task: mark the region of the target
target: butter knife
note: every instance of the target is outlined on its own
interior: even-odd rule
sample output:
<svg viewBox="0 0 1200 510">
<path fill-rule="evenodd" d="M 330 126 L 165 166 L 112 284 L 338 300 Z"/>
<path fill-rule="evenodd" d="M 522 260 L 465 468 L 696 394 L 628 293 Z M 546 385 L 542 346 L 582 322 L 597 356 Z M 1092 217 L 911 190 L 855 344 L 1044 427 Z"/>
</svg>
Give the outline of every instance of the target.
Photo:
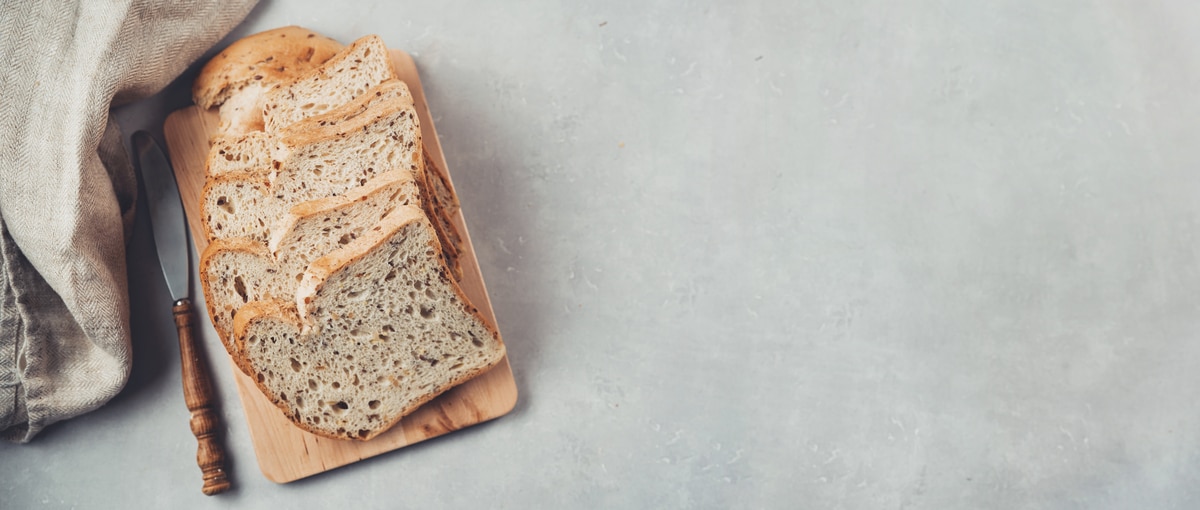
<svg viewBox="0 0 1200 510">
<path fill-rule="evenodd" d="M 155 247 L 173 303 L 173 312 L 179 340 L 185 402 L 191 414 L 190 426 L 198 442 L 197 460 L 203 476 L 202 492 L 207 495 L 218 494 L 231 488 L 225 466 L 225 452 L 215 436 L 221 422 L 212 405 L 213 393 L 208 368 L 195 340 L 193 321 L 194 315 L 190 298 L 190 250 L 187 238 L 188 228 L 173 170 L 166 156 L 152 136 L 144 131 L 138 131 L 131 136 L 147 195 L 147 201 Z"/>
</svg>

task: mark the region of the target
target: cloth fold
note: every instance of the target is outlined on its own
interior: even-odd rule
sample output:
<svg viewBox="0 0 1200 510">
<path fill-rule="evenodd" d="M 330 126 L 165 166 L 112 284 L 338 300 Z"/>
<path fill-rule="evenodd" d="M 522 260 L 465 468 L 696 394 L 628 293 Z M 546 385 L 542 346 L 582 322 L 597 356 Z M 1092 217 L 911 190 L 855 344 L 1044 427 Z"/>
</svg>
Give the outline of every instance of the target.
<svg viewBox="0 0 1200 510">
<path fill-rule="evenodd" d="M 0 436 L 25 443 L 49 424 L 93 410 L 111 399 L 126 383 L 131 365 L 125 247 L 130 233 L 136 193 L 136 181 L 117 126 L 109 117 L 110 108 L 157 93 L 243 19 L 257 0 L 155 2 L 146 0 L 84 1 L 17 0 L 0 5 L 0 98 L 0 261 Z"/>
</svg>

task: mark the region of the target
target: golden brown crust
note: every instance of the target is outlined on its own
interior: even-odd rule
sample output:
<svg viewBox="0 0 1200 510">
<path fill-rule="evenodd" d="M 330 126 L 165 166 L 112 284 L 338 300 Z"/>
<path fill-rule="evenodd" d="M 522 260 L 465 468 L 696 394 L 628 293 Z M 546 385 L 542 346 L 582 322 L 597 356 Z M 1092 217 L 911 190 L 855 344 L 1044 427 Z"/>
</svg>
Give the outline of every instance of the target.
<svg viewBox="0 0 1200 510">
<path fill-rule="evenodd" d="M 201 254 L 198 271 L 208 314 L 212 324 L 218 324 L 217 316 L 220 311 L 212 290 L 214 283 L 208 277 L 210 263 L 220 253 L 230 251 L 239 251 L 262 257 L 270 258 L 270 254 L 262 244 L 246 238 L 228 238 L 213 240 Z M 228 333 L 217 329 L 218 335 L 222 343 L 231 355 L 235 355 L 234 340 Z"/>
<path fill-rule="evenodd" d="M 401 206 L 397 211 L 386 217 L 366 234 L 344 247 L 314 261 L 306 272 L 305 278 L 297 292 L 297 306 L 303 306 L 305 299 L 315 295 L 329 276 L 388 242 L 397 230 L 415 222 L 430 230 L 434 228 L 420 209 L 410 206 Z M 492 334 L 498 345 L 496 356 L 484 366 L 468 372 L 444 385 L 436 391 L 422 396 L 400 412 L 393 421 L 371 431 L 363 438 L 349 434 L 339 435 L 317 429 L 289 414 L 290 406 L 282 401 L 264 382 L 259 382 L 248 361 L 244 359 L 238 362 L 246 364 L 247 373 L 289 420 L 299 427 L 311 433 L 336 439 L 368 440 L 391 428 L 422 405 L 448 390 L 484 372 L 498 364 L 506 350 L 498 330 L 473 306 L 464 292 L 452 278 L 446 277 L 445 282 L 449 284 L 468 313 L 477 320 Z M 305 319 L 297 313 L 298 309 L 279 302 L 257 302 L 271 304 L 255 305 L 252 309 L 248 303 L 235 316 L 234 330 L 241 356 L 245 356 L 245 331 L 256 320 L 269 316 L 290 322 L 296 326 L 298 335 L 303 335 L 302 329 Z M 434 249 L 440 249 L 436 236 L 430 236 L 430 243 Z M 440 263 L 443 274 L 448 274 L 444 261 Z"/>
<path fill-rule="evenodd" d="M 193 84 L 193 99 L 196 104 L 206 109 L 221 104 L 234 92 L 251 83 L 257 82 L 269 85 L 292 79 L 302 75 L 324 63 L 343 49 L 343 45 L 332 39 L 298 26 L 288 26 L 251 35 L 236 41 L 209 61 L 203 68 Z"/>
<path fill-rule="evenodd" d="M 299 75 L 294 75 L 282 81 L 272 89 L 272 92 L 281 92 L 293 86 L 300 81 L 315 76 L 327 78 L 340 61 L 357 51 L 360 46 L 371 44 L 386 48 L 386 46 L 378 36 L 373 34 L 361 37 L 328 58 L 309 72 Z M 391 79 L 399 79 L 389 58 L 387 62 L 391 70 Z M 267 100 L 268 104 L 273 101 L 269 92 Z"/>
<path fill-rule="evenodd" d="M 307 322 L 303 304 L 318 292 L 322 283 L 331 275 L 345 266 L 361 258 L 387 242 L 394 232 L 410 222 L 418 221 L 425 216 L 420 209 L 409 206 L 402 206 L 345 246 L 315 260 L 311 263 L 297 289 L 297 303 L 302 321 Z"/>
<path fill-rule="evenodd" d="M 434 231 L 432 224 L 421 209 L 410 206 L 402 206 L 364 234 L 347 245 L 312 262 L 297 290 L 297 306 L 302 322 L 307 322 L 305 305 L 318 293 L 326 280 L 335 273 L 386 243 L 396 231 L 411 223 L 419 223 L 425 228 Z M 482 316 L 453 278 L 447 278 L 448 282 L 460 301 L 473 317 L 477 318 L 493 335 L 499 343 L 503 345 L 499 332 L 494 326 Z M 435 234 L 430 240 L 431 247 L 438 251 L 442 249 Z M 444 260 L 438 258 L 443 274 L 450 275 Z"/>
<path fill-rule="evenodd" d="M 343 195 L 334 196 L 302 202 L 292 207 L 287 215 L 280 219 L 272 228 L 270 237 L 269 248 L 272 253 L 277 253 L 280 244 L 297 224 L 304 219 L 314 215 L 327 213 L 336 209 L 350 206 L 360 201 L 369 199 L 371 195 L 399 181 L 412 181 L 414 178 L 408 170 L 400 168 L 376 176 L 363 185 L 355 188 Z M 420 203 L 420 197 L 410 197 L 410 205 L 416 205 Z"/>
<path fill-rule="evenodd" d="M 278 135 L 282 138 L 287 138 L 309 132 L 321 130 L 332 133 L 343 131 L 336 129 L 337 124 L 357 118 L 374 106 L 373 102 L 413 106 L 413 99 L 407 86 L 403 81 L 396 79 L 389 79 L 370 89 L 356 98 L 325 113 L 298 121 L 280 130 Z M 301 135 L 298 140 L 305 140 Z"/>
<path fill-rule="evenodd" d="M 265 385 L 264 381 L 260 381 L 256 372 L 246 356 L 245 335 L 247 329 L 257 321 L 267 318 L 271 318 L 290 323 L 300 332 L 300 323 L 293 304 L 278 300 L 271 300 L 253 301 L 242 306 L 235 315 L 232 340 L 236 343 L 237 353 L 232 353 L 233 361 L 250 379 L 254 381 L 264 395 L 269 396 L 275 404 L 279 406 L 278 398 Z"/>
<path fill-rule="evenodd" d="M 324 114 L 303 120 L 280 131 L 280 140 L 285 146 L 296 147 L 340 137 L 373 124 L 388 116 L 399 114 L 408 116 L 414 125 L 416 136 L 415 143 L 420 143 L 419 123 L 416 119 L 416 112 L 411 101 L 400 97 L 394 97 L 378 103 L 367 109 L 362 109 L 360 105 L 353 102 L 338 107 Z M 415 152 L 415 159 L 419 158 L 419 152 Z M 337 122 L 326 122 L 331 119 L 337 119 Z M 360 99 L 364 99 L 368 95 L 364 94 Z"/>
</svg>

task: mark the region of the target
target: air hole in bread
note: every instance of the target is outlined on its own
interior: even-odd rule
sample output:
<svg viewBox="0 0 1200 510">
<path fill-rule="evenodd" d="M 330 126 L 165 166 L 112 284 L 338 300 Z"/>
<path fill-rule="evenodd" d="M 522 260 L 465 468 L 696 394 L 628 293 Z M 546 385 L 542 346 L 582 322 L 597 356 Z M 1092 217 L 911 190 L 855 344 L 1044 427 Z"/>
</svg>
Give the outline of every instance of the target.
<svg viewBox="0 0 1200 510">
<path fill-rule="evenodd" d="M 436 318 L 436 311 L 432 306 L 428 306 L 422 305 L 420 308 L 420 315 L 422 318 L 431 320 Z"/>
<path fill-rule="evenodd" d="M 219 207 L 229 215 L 235 214 L 235 209 L 233 205 L 230 201 L 226 196 L 218 197 L 216 204 Z M 218 230 L 220 227 L 218 224 Z"/>
<path fill-rule="evenodd" d="M 471 341 L 474 346 L 481 349 L 484 345 L 482 341 L 473 333 L 475 332 L 468 331 L 468 335 L 471 337 Z"/>
<path fill-rule="evenodd" d="M 378 408 L 380 406 L 381 402 L 378 400 L 372 400 L 367 403 L 369 404 L 368 405 L 369 409 L 374 410 Z"/>
<path fill-rule="evenodd" d="M 294 358 L 290 358 L 290 363 L 291 369 L 295 372 L 300 372 L 302 367 L 300 362 L 298 360 Z"/>
<path fill-rule="evenodd" d="M 313 379 L 308 379 L 308 387 L 312 390 L 317 390 L 319 386 L 318 385 L 317 381 Z"/>
<path fill-rule="evenodd" d="M 335 381 L 331 383 L 331 387 L 334 389 L 339 389 L 341 386 L 340 382 L 336 381 Z"/>
<path fill-rule="evenodd" d="M 245 283 L 240 275 L 234 278 L 234 289 L 241 299 L 242 303 L 246 303 L 248 299 L 247 291 Z"/>
<path fill-rule="evenodd" d="M 350 243 L 354 239 L 354 235 L 351 233 L 347 233 L 340 237 L 338 241 L 338 245 L 345 245 Z"/>
<path fill-rule="evenodd" d="M 295 398 L 295 403 L 298 408 L 303 408 L 304 406 L 304 402 L 302 397 L 298 395 Z"/>
</svg>

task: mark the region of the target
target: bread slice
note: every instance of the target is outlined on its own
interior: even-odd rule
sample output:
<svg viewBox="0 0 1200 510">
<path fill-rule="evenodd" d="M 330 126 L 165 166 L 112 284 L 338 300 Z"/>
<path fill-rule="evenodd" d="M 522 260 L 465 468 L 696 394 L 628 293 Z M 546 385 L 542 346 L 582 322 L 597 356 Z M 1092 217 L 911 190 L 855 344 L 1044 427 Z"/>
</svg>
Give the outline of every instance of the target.
<svg viewBox="0 0 1200 510">
<path fill-rule="evenodd" d="M 273 136 L 261 131 L 255 131 L 238 136 L 219 136 L 213 140 L 205 163 L 207 175 L 212 176 L 230 173 L 253 171 L 270 169 L 274 160 L 274 154 L 279 149 L 277 137 Z"/>
<path fill-rule="evenodd" d="M 273 228 L 268 248 L 291 282 L 298 283 L 304 271 L 311 262 L 333 250 L 352 242 L 398 208 L 408 206 L 421 206 L 419 187 L 409 171 L 401 169 L 386 173 L 344 195 L 305 202 L 294 206 Z M 294 284 L 290 289 L 289 295 L 294 292 Z"/>
<path fill-rule="evenodd" d="M 319 66 L 339 52 L 344 47 L 335 40 L 298 26 L 288 26 L 254 34 L 236 41 L 206 63 L 193 83 L 192 95 L 195 103 L 205 109 L 222 104 L 245 87 L 256 84 L 273 84 L 290 80 Z"/>
<path fill-rule="evenodd" d="M 309 263 L 341 246 L 348 244 L 399 206 L 419 204 L 419 189 L 410 172 L 401 169 L 385 173 L 347 194 L 303 203 L 296 206 L 278 223 L 273 235 L 270 252 L 261 242 L 246 238 L 219 239 L 210 244 L 201 256 L 199 267 L 200 279 L 210 318 L 219 336 L 229 352 L 235 354 L 236 349 L 232 341 L 233 319 L 238 310 L 248 302 L 271 299 L 294 300 L 297 286 Z"/>
<path fill-rule="evenodd" d="M 263 129 L 263 102 L 266 90 L 280 83 L 306 74 L 336 54 L 343 46 L 334 40 L 298 26 L 289 26 L 248 36 L 233 43 L 206 64 L 193 84 L 193 101 L 204 109 L 220 105 L 219 133 L 234 136 Z"/>
<path fill-rule="evenodd" d="M 406 84 L 399 80 L 389 80 L 372 89 L 355 100 L 325 114 L 294 124 L 282 133 L 269 134 L 260 130 L 237 136 L 223 136 L 214 140 L 206 160 L 206 174 L 212 176 L 228 173 L 270 169 L 275 161 L 281 161 L 287 158 L 288 147 L 281 144 L 279 138 L 288 134 L 323 128 L 356 118 L 374 106 L 396 100 L 412 103 L 413 98 Z"/>
<path fill-rule="evenodd" d="M 402 206 L 354 242 L 311 263 L 299 287 L 295 312 L 287 303 L 268 301 L 248 304 L 237 313 L 234 327 L 243 362 L 262 391 L 298 426 L 327 437 L 369 440 L 435 396 L 487 370 L 501 360 L 506 349 L 498 333 L 467 300 L 437 255 L 439 249 L 433 227 L 418 208 Z"/>
<path fill-rule="evenodd" d="M 423 148 L 423 156 L 425 163 L 424 183 L 423 189 L 427 198 L 423 202 L 427 215 L 433 223 L 437 231 L 443 256 L 452 275 L 456 281 L 461 281 L 463 275 L 459 260 L 462 250 L 462 239 L 454 220 L 459 208 L 459 202 L 447 176 L 436 166 L 432 157 L 427 148 Z"/>
<path fill-rule="evenodd" d="M 268 91 L 264 101 L 264 121 L 266 131 L 276 131 L 306 118 L 319 115 L 351 101 L 372 88 L 388 80 L 397 78 L 387 48 L 378 36 L 370 35 L 359 39 L 308 74 L 296 78 Z"/>
<path fill-rule="evenodd" d="M 293 300 L 297 282 L 276 266 L 268 250 L 262 243 L 246 238 L 229 238 L 212 241 L 201 255 L 199 266 L 200 279 L 209 316 L 216 332 L 230 354 L 236 354 L 236 347 L 232 340 L 233 323 L 237 311 L 246 303 L 270 299 Z"/>
<path fill-rule="evenodd" d="M 309 200 L 339 195 L 366 182 L 375 176 L 396 169 L 407 169 L 415 175 L 423 175 L 423 159 L 420 154 L 421 136 L 419 122 L 411 102 L 403 97 L 393 96 L 364 109 L 359 99 L 323 116 L 292 127 L 282 133 L 270 169 L 224 173 L 210 177 L 201 195 L 201 219 L 204 232 L 209 240 L 233 237 L 247 237 L 266 244 L 270 225 L 286 214 L 293 205 Z"/>
</svg>

